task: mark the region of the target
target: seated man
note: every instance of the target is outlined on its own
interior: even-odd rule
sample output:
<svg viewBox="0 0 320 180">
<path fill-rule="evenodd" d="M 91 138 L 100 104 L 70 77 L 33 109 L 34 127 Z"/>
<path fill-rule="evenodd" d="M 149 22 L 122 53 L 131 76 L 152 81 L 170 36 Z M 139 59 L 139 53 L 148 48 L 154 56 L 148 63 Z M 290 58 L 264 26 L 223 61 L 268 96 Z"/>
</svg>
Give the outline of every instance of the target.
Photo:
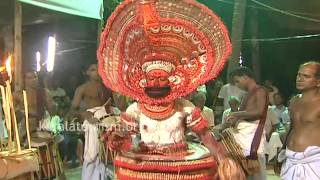
<svg viewBox="0 0 320 180">
<path fill-rule="evenodd" d="M 197 92 L 193 98 L 193 102 L 195 106 L 199 108 L 201 111 L 202 116 L 206 118 L 208 121 L 210 129 L 212 129 L 213 128 L 215 124 L 214 123 L 214 115 L 213 110 L 205 106 L 206 98 L 205 94 L 202 92 Z"/>
<path fill-rule="evenodd" d="M 238 97 L 234 96 L 229 96 L 228 101 L 230 108 L 226 109 L 223 113 L 222 119 L 222 123 L 220 124 L 222 124 L 226 123 L 226 119 L 229 115 L 230 113 L 239 111 L 240 101 Z"/>
<path fill-rule="evenodd" d="M 222 119 L 221 123 L 216 126 L 215 127 L 213 131 L 216 138 L 219 139 L 221 138 L 221 132 L 230 126 L 230 125 L 226 120 L 226 119 L 231 113 L 239 111 L 240 101 L 238 97 L 234 96 L 230 96 L 228 99 L 228 101 L 230 108 L 224 110 L 222 117 Z"/>
</svg>

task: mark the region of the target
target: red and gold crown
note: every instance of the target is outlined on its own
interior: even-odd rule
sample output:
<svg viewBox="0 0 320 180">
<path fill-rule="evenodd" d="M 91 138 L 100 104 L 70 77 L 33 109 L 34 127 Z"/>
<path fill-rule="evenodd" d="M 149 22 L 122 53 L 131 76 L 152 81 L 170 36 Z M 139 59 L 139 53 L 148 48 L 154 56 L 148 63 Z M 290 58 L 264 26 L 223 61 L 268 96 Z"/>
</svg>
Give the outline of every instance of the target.
<svg viewBox="0 0 320 180">
<path fill-rule="evenodd" d="M 227 29 L 219 18 L 209 9 L 205 6 L 192 0 L 126 0 L 120 4 L 109 18 L 106 26 L 101 36 L 101 43 L 98 50 L 99 72 L 106 86 L 115 91 L 131 97 L 140 102 L 154 104 L 168 102 L 190 93 L 200 85 L 216 77 L 224 66 L 231 52 L 231 44 L 229 38 Z M 146 73 L 155 69 L 160 69 L 164 70 L 170 74 L 170 85 L 172 90 L 169 95 L 163 98 L 152 98 L 146 95 L 144 91 L 145 77 Z"/>
</svg>

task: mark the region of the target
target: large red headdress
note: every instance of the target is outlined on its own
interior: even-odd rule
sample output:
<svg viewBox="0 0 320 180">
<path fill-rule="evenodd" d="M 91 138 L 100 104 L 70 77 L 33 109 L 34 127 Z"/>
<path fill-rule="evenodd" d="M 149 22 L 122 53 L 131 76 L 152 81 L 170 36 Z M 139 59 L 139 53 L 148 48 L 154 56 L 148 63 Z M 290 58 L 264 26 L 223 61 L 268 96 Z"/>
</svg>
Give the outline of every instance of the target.
<svg viewBox="0 0 320 180">
<path fill-rule="evenodd" d="M 228 58 L 231 52 L 231 45 L 226 27 L 216 15 L 205 6 L 192 0 L 127 0 L 118 6 L 109 19 L 105 28 L 101 36 L 101 42 L 98 52 L 99 68 L 99 72 L 106 86 L 115 91 L 131 97 L 140 102 L 154 104 L 168 102 L 173 100 L 179 97 L 187 95 L 200 85 L 217 76 L 222 69 Z M 144 91 L 146 72 L 155 69 L 161 69 L 170 73 L 170 85 L 172 90 L 168 96 L 161 98 L 152 98 L 146 95 Z"/>
</svg>

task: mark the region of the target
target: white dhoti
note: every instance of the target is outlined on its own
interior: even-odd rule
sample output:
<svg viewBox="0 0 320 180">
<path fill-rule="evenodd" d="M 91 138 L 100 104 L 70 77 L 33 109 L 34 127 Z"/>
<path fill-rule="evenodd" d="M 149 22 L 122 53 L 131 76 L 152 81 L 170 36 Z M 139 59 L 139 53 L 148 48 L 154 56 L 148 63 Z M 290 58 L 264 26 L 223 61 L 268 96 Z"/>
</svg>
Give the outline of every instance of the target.
<svg viewBox="0 0 320 180">
<path fill-rule="evenodd" d="M 282 166 L 281 173 L 281 179 L 286 180 L 320 180 L 320 147 L 316 146 L 310 146 L 306 148 L 304 152 L 295 152 L 288 149 L 286 149 L 285 154 L 286 158 L 285 161 Z"/>
<path fill-rule="evenodd" d="M 236 141 L 241 147 L 243 150 L 244 156 L 248 156 L 250 155 L 251 145 L 256 131 L 259 123 L 259 121 L 250 121 L 252 122 L 244 121 L 239 121 L 235 128 L 232 128 L 232 133 Z M 265 148 L 266 139 L 265 136 L 265 132 L 263 132 L 260 143 L 257 153 L 260 154 L 264 154 Z"/>
<path fill-rule="evenodd" d="M 99 132 L 98 125 L 96 124 L 92 124 L 85 120 L 83 124 L 83 128 L 85 133 L 85 138 L 84 157 L 84 161 L 82 171 L 82 180 L 102 180 L 113 177 L 112 176 L 112 171 L 110 174 L 110 166 L 108 169 L 107 163 L 101 160 L 99 156 L 100 148 L 99 136 Z M 105 107 L 97 107 L 87 110 L 89 111 L 93 113 L 94 113 L 94 117 L 99 119 L 107 114 L 104 108 Z"/>
<path fill-rule="evenodd" d="M 271 161 L 274 157 L 275 158 L 278 152 L 278 150 L 280 150 L 281 149 L 283 145 L 281 141 L 280 136 L 278 132 L 273 132 L 270 138 L 269 142 L 266 143 L 265 152 L 268 156 L 267 162 Z"/>
<path fill-rule="evenodd" d="M 237 143 L 239 144 L 243 151 L 244 156 L 249 156 L 250 154 L 252 142 L 259 123 L 258 119 L 257 121 L 239 121 L 235 128 L 232 128 L 232 133 Z M 266 180 L 266 163 L 264 151 L 265 151 L 265 146 L 266 140 L 265 135 L 265 131 L 263 131 L 259 147 L 257 151 L 258 159 L 260 166 L 260 171 L 256 173 L 253 175 L 247 177 L 248 180 Z"/>
<path fill-rule="evenodd" d="M 98 158 L 92 162 L 84 161 L 82 171 L 82 180 L 102 180 L 106 179 L 107 168 L 105 165 L 105 163 L 101 162 L 99 158 Z"/>
</svg>

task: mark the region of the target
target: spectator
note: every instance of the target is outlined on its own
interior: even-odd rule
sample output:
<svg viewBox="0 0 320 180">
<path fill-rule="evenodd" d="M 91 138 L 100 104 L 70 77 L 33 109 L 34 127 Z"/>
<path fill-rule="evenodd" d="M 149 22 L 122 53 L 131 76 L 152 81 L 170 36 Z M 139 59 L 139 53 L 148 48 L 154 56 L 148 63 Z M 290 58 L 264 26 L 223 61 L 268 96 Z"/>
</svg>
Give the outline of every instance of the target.
<svg viewBox="0 0 320 180">
<path fill-rule="evenodd" d="M 209 127 L 213 127 L 215 125 L 214 122 L 214 115 L 213 110 L 209 108 L 206 106 L 205 105 L 206 97 L 204 93 L 200 92 L 199 92 L 195 94 L 193 101 L 194 105 L 201 109 L 202 111 L 202 115 L 207 119 L 209 123 Z"/>
<path fill-rule="evenodd" d="M 279 92 L 278 88 L 274 86 L 272 81 L 270 80 L 265 80 L 263 84 L 263 86 L 267 89 L 269 97 L 269 103 L 272 105 L 274 105 L 275 101 L 274 103 L 274 94 L 278 93 Z"/>
<path fill-rule="evenodd" d="M 245 91 L 236 86 L 232 83 L 227 83 L 229 84 L 225 84 L 221 89 L 219 93 L 218 98 L 223 99 L 224 105 L 224 110 L 230 108 L 228 101 L 228 99 L 230 96 L 234 96 L 238 98 L 241 101 L 244 96 L 246 93 Z"/>
</svg>

